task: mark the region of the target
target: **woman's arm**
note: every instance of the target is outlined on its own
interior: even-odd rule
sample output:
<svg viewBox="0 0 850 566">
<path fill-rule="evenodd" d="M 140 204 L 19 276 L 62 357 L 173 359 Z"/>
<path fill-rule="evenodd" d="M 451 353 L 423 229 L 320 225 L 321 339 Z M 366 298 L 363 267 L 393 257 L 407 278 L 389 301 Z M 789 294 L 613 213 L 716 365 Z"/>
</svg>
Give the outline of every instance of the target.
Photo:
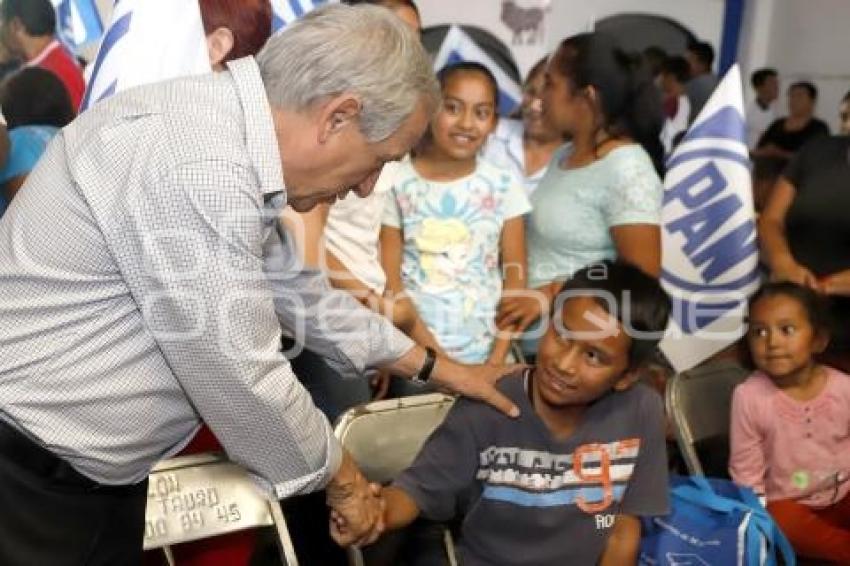
<svg viewBox="0 0 850 566">
<path fill-rule="evenodd" d="M 658 278 L 661 273 L 661 238 L 659 226 L 652 224 L 624 224 L 610 227 L 610 231 L 617 253 L 618 258 L 633 264 L 648 274 Z"/>
<path fill-rule="evenodd" d="M 641 533 L 641 524 L 638 518 L 628 515 L 617 515 L 611 532 L 607 540 L 606 545 L 599 562 L 599 566 L 616 566 L 637 564 Z"/>
<path fill-rule="evenodd" d="M 503 286 L 504 291 L 514 291 L 526 288 L 527 278 L 527 263 L 525 239 L 525 225 L 523 216 L 517 216 L 507 220 L 503 227 L 500 240 L 500 250 Z M 499 364 L 504 363 L 510 348 L 512 326 L 501 329 L 494 343 L 488 362 Z"/>
<path fill-rule="evenodd" d="M 786 178 L 780 177 L 769 197 L 763 211 L 758 220 L 758 234 L 763 260 L 771 271 L 771 278 L 775 280 L 786 280 L 815 289 L 819 287 L 816 277 L 805 267 L 797 263 L 792 254 L 787 240 L 785 228 L 785 220 L 788 212 L 796 196 L 796 190 L 793 184 Z"/>
</svg>

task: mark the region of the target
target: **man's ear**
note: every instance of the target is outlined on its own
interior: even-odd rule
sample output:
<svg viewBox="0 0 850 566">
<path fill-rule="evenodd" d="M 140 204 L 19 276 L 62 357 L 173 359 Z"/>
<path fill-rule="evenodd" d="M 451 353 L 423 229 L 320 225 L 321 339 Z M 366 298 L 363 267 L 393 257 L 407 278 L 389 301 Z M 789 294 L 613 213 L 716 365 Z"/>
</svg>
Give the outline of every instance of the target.
<svg viewBox="0 0 850 566">
<path fill-rule="evenodd" d="M 319 143 L 326 143 L 332 135 L 336 134 L 352 124 L 359 128 L 359 118 L 362 108 L 360 100 L 356 97 L 348 93 L 343 93 L 332 98 L 323 105 L 319 111 Z"/>
<path fill-rule="evenodd" d="M 640 368 L 628 368 L 615 382 L 612 388 L 616 391 L 624 391 L 630 388 L 634 383 L 638 381 L 640 374 Z"/>
<path fill-rule="evenodd" d="M 206 36 L 206 40 L 208 49 L 210 64 L 214 68 L 222 64 L 234 47 L 235 41 L 233 33 L 229 28 L 223 27 L 219 27 Z"/>
</svg>

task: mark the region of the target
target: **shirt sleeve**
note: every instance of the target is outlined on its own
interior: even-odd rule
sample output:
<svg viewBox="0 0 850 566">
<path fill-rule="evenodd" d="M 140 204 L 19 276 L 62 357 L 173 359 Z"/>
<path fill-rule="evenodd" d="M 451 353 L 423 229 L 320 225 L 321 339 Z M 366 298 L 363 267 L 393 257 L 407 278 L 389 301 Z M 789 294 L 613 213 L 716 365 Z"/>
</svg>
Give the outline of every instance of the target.
<svg viewBox="0 0 850 566">
<path fill-rule="evenodd" d="M 656 516 L 669 514 L 669 493 L 664 411 L 661 396 L 645 387 L 640 402 L 638 417 L 642 427 L 639 450 L 634 470 L 626 489 L 620 512 L 627 515 L 638 516 Z"/>
<path fill-rule="evenodd" d="M 508 183 L 504 198 L 504 211 L 505 219 L 509 219 L 528 214 L 531 210 L 531 205 L 525 190 L 520 182 L 512 172 L 506 170 L 502 173 L 508 177 Z"/>
<path fill-rule="evenodd" d="M 471 413 L 474 407 L 472 402 L 460 398 L 452 408 L 444 421 L 428 439 L 410 467 L 395 480 L 393 485 L 402 490 L 414 500 L 423 517 L 435 521 L 448 521 L 457 514 L 463 494 L 474 485 L 478 462 L 478 449 L 474 437 L 473 419 Z"/>
<path fill-rule="evenodd" d="M 275 309 L 281 325 L 295 341 L 298 347 L 305 347 L 322 356 L 334 370 L 349 378 L 361 377 L 366 368 L 379 367 L 399 359 L 414 346 L 412 340 L 396 328 L 389 319 L 368 309 L 347 292 L 332 288 L 324 272 L 298 264 L 298 254 L 294 252 L 292 239 L 285 236 L 279 222 L 266 241 L 264 250 L 265 270 L 273 288 Z"/>
<path fill-rule="evenodd" d="M 124 264 L 124 274 L 143 319 L 170 369 L 201 418 L 210 426 L 230 457 L 257 478 L 260 484 L 282 498 L 323 487 L 339 468 L 342 452 L 329 424 L 295 376 L 280 350 L 281 331 L 275 312 L 270 285 L 263 271 L 262 247 L 268 230 L 264 216 L 264 207 L 255 176 L 250 168 L 223 159 L 179 165 L 159 178 L 148 180 L 149 188 L 134 201 L 134 214 L 121 234 L 109 234 L 122 240 L 134 253 L 132 266 Z"/>
<path fill-rule="evenodd" d="M 648 155 L 641 149 L 623 148 L 620 152 L 628 151 L 629 153 L 615 156 L 611 163 L 612 183 L 608 192 L 604 212 L 605 221 L 609 227 L 627 224 L 659 224 L 663 193 L 662 183 L 654 169 Z"/>
<path fill-rule="evenodd" d="M 396 197 L 396 189 L 394 188 L 385 193 L 385 200 L 381 224 L 396 228 L 401 228 L 402 224 L 401 212 Z"/>
<path fill-rule="evenodd" d="M 752 488 L 756 493 L 761 495 L 765 493 L 765 480 L 767 468 L 764 450 L 764 440 L 757 424 L 757 414 L 752 402 L 754 390 L 745 382 L 736 388 L 733 394 L 731 413 L 730 436 L 730 449 L 729 470 L 731 478 L 738 484 Z"/>
</svg>

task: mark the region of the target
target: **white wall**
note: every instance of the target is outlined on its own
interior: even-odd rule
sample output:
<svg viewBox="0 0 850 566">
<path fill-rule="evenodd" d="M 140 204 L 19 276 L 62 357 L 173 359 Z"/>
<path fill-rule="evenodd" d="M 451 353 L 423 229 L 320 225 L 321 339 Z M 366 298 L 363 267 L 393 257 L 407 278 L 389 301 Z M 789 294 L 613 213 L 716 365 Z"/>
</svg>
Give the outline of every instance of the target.
<svg viewBox="0 0 850 566">
<path fill-rule="evenodd" d="M 625 13 L 642 13 L 660 15 L 676 20 L 689 29 L 700 39 L 710 42 L 719 53 L 725 0 L 548 0 L 549 12 L 546 19 L 545 44 L 540 46 L 511 46 L 511 32 L 500 19 L 502 1 L 498 0 L 417 0 L 424 26 L 453 23 L 476 25 L 492 32 L 513 49 L 520 70 L 523 74 L 541 57 L 556 46 L 565 37 L 591 29 L 594 22 L 609 16 Z M 514 0 L 520 6 L 530 8 L 547 4 L 546 0 Z"/>
<path fill-rule="evenodd" d="M 780 114 L 787 111 L 785 87 L 798 80 L 810 80 L 819 88 L 818 115 L 830 124 L 831 129 L 836 133 L 838 126 L 837 108 L 841 98 L 850 88 L 850 34 L 847 29 L 850 24 L 850 0 L 749 0 L 750 7 L 746 15 L 740 55 L 746 76 L 754 69 L 765 66 L 778 68 L 783 86 L 783 93 L 779 101 Z"/>
</svg>

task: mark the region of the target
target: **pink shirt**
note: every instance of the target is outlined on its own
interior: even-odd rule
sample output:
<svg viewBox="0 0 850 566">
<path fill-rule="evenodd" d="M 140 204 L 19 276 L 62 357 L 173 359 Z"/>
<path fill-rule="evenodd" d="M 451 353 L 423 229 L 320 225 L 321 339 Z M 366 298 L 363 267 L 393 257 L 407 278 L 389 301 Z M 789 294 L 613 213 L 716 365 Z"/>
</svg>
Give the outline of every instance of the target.
<svg viewBox="0 0 850 566">
<path fill-rule="evenodd" d="M 850 376 L 832 368 L 826 368 L 828 373 L 826 386 L 815 398 L 806 402 L 797 401 L 778 389 L 767 375 L 757 371 L 735 389 L 732 403 L 730 472 L 733 480 L 766 495 L 768 501 L 792 499 L 813 507 L 826 507 L 842 499 L 850 490 L 850 385 Z"/>
</svg>

